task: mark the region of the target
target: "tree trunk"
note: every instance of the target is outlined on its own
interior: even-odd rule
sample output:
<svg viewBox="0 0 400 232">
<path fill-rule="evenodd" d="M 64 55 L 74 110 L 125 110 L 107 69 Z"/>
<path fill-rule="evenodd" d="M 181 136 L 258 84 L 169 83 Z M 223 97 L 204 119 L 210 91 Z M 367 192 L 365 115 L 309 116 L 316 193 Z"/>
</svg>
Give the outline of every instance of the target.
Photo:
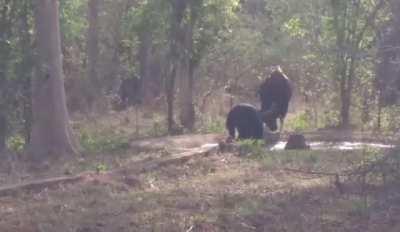
<svg viewBox="0 0 400 232">
<path fill-rule="evenodd" d="M 6 147 L 6 139 L 7 127 L 7 123 L 5 115 L 0 112 L 0 152 L 3 151 Z"/>
<path fill-rule="evenodd" d="M 175 129 L 174 110 L 175 87 L 176 68 L 174 63 L 168 62 L 169 63 L 167 69 L 167 76 L 165 86 L 166 90 L 167 106 L 167 121 L 168 133 L 170 134 L 174 134 Z"/>
<path fill-rule="evenodd" d="M 28 148 L 28 152 L 32 160 L 40 162 L 50 158 L 59 158 L 65 155 L 69 155 L 77 153 L 71 130 L 66 103 L 63 75 L 62 59 L 59 22 L 59 2 L 56 0 L 36 0 L 34 6 L 34 13 L 36 33 L 36 38 L 38 49 L 37 63 L 34 77 L 32 79 L 32 104 L 33 120 L 31 136 L 31 140 Z"/>
<path fill-rule="evenodd" d="M 348 84 L 348 79 L 346 71 L 347 67 L 347 64 L 341 62 L 343 61 L 338 59 L 338 63 L 342 63 L 339 67 L 338 66 L 336 72 L 340 77 L 340 114 L 339 127 L 342 128 L 347 128 L 349 125 L 349 115 L 350 103 L 349 94 L 348 89 L 349 91 Z"/>
<path fill-rule="evenodd" d="M 392 0 L 390 3 L 393 15 L 394 20 L 394 24 L 398 26 L 400 22 L 400 2 L 397 0 Z M 397 27 L 397 32 L 399 32 L 400 28 Z"/>
<path fill-rule="evenodd" d="M 344 93 L 340 95 L 342 96 L 341 101 L 340 120 L 340 128 L 348 128 L 350 125 L 349 119 L 350 117 L 350 112 L 349 114 L 350 108 L 350 97 L 349 88 L 347 88 L 341 91 L 344 91 Z"/>
<path fill-rule="evenodd" d="M 98 57 L 99 53 L 98 40 L 98 16 L 99 0 L 89 0 L 88 5 L 88 21 L 89 23 L 87 39 L 88 66 L 88 77 L 86 86 L 88 89 L 89 94 L 87 99 L 89 107 L 93 105 L 96 93 L 99 89 L 98 70 Z"/>
<path fill-rule="evenodd" d="M 353 85 L 355 72 L 355 57 L 351 57 L 350 59 L 350 63 L 345 65 L 341 82 L 341 109 L 340 114 L 341 118 L 340 123 L 340 127 L 345 129 L 350 127 L 350 113 L 352 98 Z M 346 70 L 349 69 L 348 71 Z"/>
<path fill-rule="evenodd" d="M 195 69 L 198 63 L 195 57 L 194 50 L 194 43 L 193 32 L 195 24 L 197 20 L 197 13 L 193 7 L 190 7 L 190 19 L 185 23 L 184 28 L 184 42 L 183 40 L 184 51 L 181 63 L 182 63 L 182 77 L 181 75 L 183 85 L 181 87 L 181 92 L 180 94 L 182 99 L 181 104 L 180 120 L 182 125 L 190 131 L 193 131 L 195 122 L 195 112 L 193 100 L 194 90 L 194 75 Z"/>
<path fill-rule="evenodd" d="M 26 1 L 19 16 L 21 20 L 22 25 L 20 33 L 21 37 L 19 46 L 26 52 L 21 61 L 19 67 L 18 75 L 21 79 L 22 85 L 22 116 L 24 121 L 23 130 L 23 135 L 25 140 L 25 144 L 29 144 L 30 140 L 31 127 L 32 123 L 31 88 L 31 82 L 34 63 L 33 59 L 32 42 L 32 36 L 29 32 L 31 27 L 29 19 L 30 13 L 31 8 L 32 10 L 32 2 Z"/>
<path fill-rule="evenodd" d="M 172 6 L 171 24 L 171 28 L 169 32 L 169 52 L 167 58 L 167 71 L 165 83 L 167 99 L 167 116 L 168 130 L 169 134 L 177 134 L 176 127 L 174 117 L 174 110 L 175 86 L 175 82 L 177 73 L 177 69 L 180 58 L 181 52 L 182 38 L 181 40 L 182 34 L 181 25 L 184 15 L 184 11 L 186 10 L 187 2 L 184 0 L 175 0 L 171 2 Z"/>
<path fill-rule="evenodd" d="M 379 90 L 378 101 L 378 107 L 377 105 L 378 110 L 377 115 L 377 123 L 376 128 L 379 132 L 380 131 L 382 127 L 381 126 L 382 110 L 382 97 L 380 92 Z"/>
<path fill-rule="evenodd" d="M 150 102 L 150 100 L 155 96 L 151 95 L 153 94 L 149 85 L 150 83 L 150 55 L 152 43 L 152 36 L 149 30 L 144 30 L 140 33 L 139 37 L 140 43 L 138 54 L 138 58 L 140 65 L 140 87 L 139 91 L 140 91 L 139 95 L 143 101 L 144 102 Z"/>
<path fill-rule="evenodd" d="M 181 123 L 184 127 L 190 131 L 192 131 L 194 127 L 195 119 L 195 113 L 193 101 L 194 81 L 194 66 L 191 64 L 184 64 L 182 68 L 183 70 L 181 78 L 181 89 L 180 94 L 181 98 L 180 111 L 180 119 Z"/>
</svg>

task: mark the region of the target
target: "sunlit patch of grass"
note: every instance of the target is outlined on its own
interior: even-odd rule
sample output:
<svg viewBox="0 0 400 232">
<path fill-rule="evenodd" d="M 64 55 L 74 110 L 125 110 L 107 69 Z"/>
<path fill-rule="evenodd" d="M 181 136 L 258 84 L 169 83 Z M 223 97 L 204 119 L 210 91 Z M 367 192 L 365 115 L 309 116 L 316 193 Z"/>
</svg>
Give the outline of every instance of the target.
<svg viewBox="0 0 400 232">
<path fill-rule="evenodd" d="M 373 149 L 367 149 L 363 150 L 349 150 L 343 151 L 327 150 L 323 151 L 319 150 L 294 150 L 272 151 L 265 150 L 255 155 L 249 157 L 259 160 L 265 168 L 269 169 L 290 168 L 294 167 L 299 169 L 312 170 L 323 170 L 331 172 L 339 172 L 342 170 L 347 170 L 363 164 L 370 163 L 375 161 L 383 156 L 383 152 L 381 150 Z"/>
<path fill-rule="evenodd" d="M 306 166 L 317 166 L 321 161 L 322 157 L 319 156 L 321 152 L 317 151 L 303 150 L 299 150 L 295 151 L 291 150 L 292 151 L 266 151 L 258 156 L 253 157 L 260 160 L 265 167 L 274 168 L 293 166 L 299 166 L 297 165 Z"/>
<path fill-rule="evenodd" d="M 82 130 L 79 137 L 80 143 L 83 149 L 84 153 L 93 153 L 112 152 L 123 151 L 129 149 L 129 142 L 128 137 L 121 134 L 116 133 L 112 131 L 100 131 L 90 132 Z"/>
<path fill-rule="evenodd" d="M 304 131 L 312 128 L 312 126 L 310 122 L 310 116 L 305 112 L 298 112 L 300 113 L 290 115 L 285 122 L 285 128 L 292 131 Z"/>
<path fill-rule="evenodd" d="M 356 216 L 363 217 L 367 216 L 370 212 L 370 207 L 368 201 L 367 201 L 364 199 L 359 197 L 357 198 L 351 199 L 347 201 L 347 208 L 345 205 L 345 209 L 346 209 L 348 214 L 352 216 Z"/>
<path fill-rule="evenodd" d="M 200 128 L 198 130 L 199 133 L 223 133 L 225 130 L 225 122 L 223 118 L 218 118 L 217 116 L 217 118 L 205 120 L 204 125 Z"/>
<path fill-rule="evenodd" d="M 241 140 L 237 143 L 239 143 L 239 154 L 241 155 L 245 155 L 249 154 L 255 156 L 262 156 L 265 152 L 265 142 L 262 140 L 244 139 L 246 140 Z"/>
</svg>

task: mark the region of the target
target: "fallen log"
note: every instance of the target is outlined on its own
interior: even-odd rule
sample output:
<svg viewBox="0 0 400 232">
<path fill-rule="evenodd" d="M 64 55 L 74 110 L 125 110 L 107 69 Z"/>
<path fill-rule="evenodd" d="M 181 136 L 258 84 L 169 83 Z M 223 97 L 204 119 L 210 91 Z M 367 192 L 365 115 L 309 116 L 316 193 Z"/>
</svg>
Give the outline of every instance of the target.
<svg viewBox="0 0 400 232">
<path fill-rule="evenodd" d="M 218 144 L 207 144 L 200 147 L 160 160 L 154 161 L 140 161 L 131 165 L 128 167 L 101 173 L 95 172 L 86 172 L 73 176 L 64 176 L 60 177 L 37 180 L 24 183 L 0 187 L 0 197 L 12 196 L 22 192 L 35 193 L 41 192 L 45 189 L 55 188 L 61 185 L 74 184 L 86 181 L 91 181 L 102 182 L 104 179 L 106 183 L 111 183 L 110 178 L 115 177 L 122 177 L 124 180 L 127 175 L 137 175 L 146 172 L 152 171 L 165 166 L 182 164 L 196 157 L 202 156 L 206 156 L 218 151 Z M 109 178 L 103 178 L 105 177 L 111 177 Z"/>
<path fill-rule="evenodd" d="M 160 160 L 154 161 L 155 160 L 149 161 L 140 161 L 132 165 L 128 168 L 122 168 L 118 170 L 112 171 L 108 174 L 115 175 L 137 175 L 145 172 L 149 172 L 165 166 L 172 165 L 176 165 L 185 163 L 194 158 L 201 156 L 207 156 L 214 153 L 218 152 L 218 144 L 205 144 L 203 146 L 186 151 L 170 157 L 164 158 Z"/>
<path fill-rule="evenodd" d="M 58 186 L 62 184 L 69 184 L 76 183 L 82 181 L 85 177 L 87 175 L 81 174 L 76 176 L 72 176 L 65 177 L 67 176 L 45 179 L 32 181 L 25 183 L 18 184 L 1 187 L 0 188 L 0 197 L 8 196 L 17 194 L 21 192 L 39 192 L 46 188 L 49 188 Z"/>
</svg>

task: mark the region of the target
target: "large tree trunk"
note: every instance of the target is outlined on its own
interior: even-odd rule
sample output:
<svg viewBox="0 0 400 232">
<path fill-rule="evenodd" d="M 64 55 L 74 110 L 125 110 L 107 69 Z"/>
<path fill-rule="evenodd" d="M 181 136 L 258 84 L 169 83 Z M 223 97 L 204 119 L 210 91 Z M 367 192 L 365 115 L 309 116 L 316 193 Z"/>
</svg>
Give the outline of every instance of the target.
<svg viewBox="0 0 400 232">
<path fill-rule="evenodd" d="M 190 64 L 189 63 L 189 67 L 185 68 L 187 76 L 182 76 L 183 86 L 181 90 L 182 103 L 181 106 L 180 119 L 181 123 L 184 127 L 190 131 L 194 130 L 195 118 L 195 113 L 193 100 L 194 82 L 194 66 Z"/>
<path fill-rule="evenodd" d="M 340 110 L 339 127 L 342 128 L 347 128 L 349 125 L 349 121 L 350 99 L 350 95 L 348 85 L 347 67 L 347 63 L 345 62 L 343 57 L 339 56 L 337 63 L 335 72 L 339 77 L 340 105 Z"/>
<path fill-rule="evenodd" d="M 173 106 L 175 98 L 175 83 L 179 61 L 180 60 L 182 40 L 182 33 L 181 24 L 183 19 L 187 4 L 186 0 L 175 0 L 171 2 L 172 6 L 171 24 L 171 28 L 169 32 L 169 52 L 167 58 L 167 72 L 165 82 L 167 101 L 167 116 L 168 130 L 169 134 L 177 134 L 176 127 L 174 117 L 174 106 Z"/>
<path fill-rule="evenodd" d="M 98 14 L 99 0 L 89 0 L 88 5 L 88 21 L 89 23 L 87 39 L 88 64 L 88 73 L 87 86 L 89 93 L 89 95 L 87 100 L 90 108 L 93 105 L 96 94 L 99 90 L 98 69 L 98 57 L 99 53 L 98 40 Z"/>
<path fill-rule="evenodd" d="M 169 63 L 167 69 L 167 73 L 165 87 L 166 91 L 167 107 L 167 123 L 168 133 L 171 134 L 175 134 L 175 130 L 176 124 L 174 118 L 174 107 L 175 89 L 176 67 L 176 65 L 171 62 L 166 61 Z"/>
<path fill-rule="evenodd" d="M 351 57 L 350 63 L 345 65 L 345 68 L 342 74 L 340 94 L 341 98 L 340 123 L 340 127 L 343 128 L 349 128 L 350 126 L 350 114 L 352 98 L 353 85 L 355 72 L 355 58 Z"/>
<path fill-rule="evenodd" d="M 152 43 L 152 36 L 150 31 L 146 30 L 145 30 L 140 33 L 139 38 L 140 44 L 138 54 L 138 58 L 140 65 L 140 87 L 139 92 L 140 90 L 139 96 L 142 98 L 143 102 L 149 102 L 153 98 L 151 89 L 149 85 L 150 83 L 150 55 Z"/>
<path fill-rule="evenodd" d="M 190 19 L 185 23 L 184 28 L 184 42 L 183 40 L 184 51 L 181 63 L 182 65 L 182 77 L 181 94 L 181 104 L 180 119 L 181 123 L 184 127 L 190 131 L 194 130 L 195 118 L 195 112 L 193 100 L 194 90 L 194 75 L 195 69 L 198 63 L 195 57 L 194 50 L 194 39 L 193 32 L 197 19 L 197 13 L 193 7 L 190 7 Z"/>
<path fill-rule="evenodd" d="M 188 58 L 187 60 L 183 61 L 181 65 L 180 86 L 180 93 L 179 91 L 180 99 L 180 121 L 183 126 L 190 131 L 192 131 L 194 127 L 195 119 L 195 113 L 193 101 L 194 89 L 194 70 L 195 72 L 194 66 Z"/>
<path fill-rule="evenodd" d="M 37 64 L 34 77 L 32 79 L 32 100 L 33 122 L 30 142 L 28 152 L 32 160 L 37 161 L 44 161 L 49 158 L 59 158 L 64 155 L 70 155 L 76 153 L 76 148 L 73 140 L 72 131 L 69 122 L 64 86 L 59 21 L 59 2 L 56 0 L 36 0 L 34 6 L 34 14 L 36 30 L 36 38 L 38 50 Z"/>
<path fill-rule="evenodd" d="M 392 0 L 390 3 L 394 19 L 394 24 L 397 25 L 396 32 L 399 33 L 400 29 L 398 26 L 399 26 L 400 20 L 400 2 L 397 0 Z"/>
<path fill-rule="evenodd" d="M 19 46 L 26 52 L 21 61 L 19 67 L 18 75 L 22 80 L 22 110 L 22 117 L 24 122 L 23 129 L 23 135 L 25 139 L 25 143 L 29 145 L 30 139 L 31 128 L 32 122 L 32 116 L 31 93 L 31 82 L 34 63 L 33 59 L 32 42 L 32 36 L 29 31 L 31 27 L 30 23 L 29 16 L 31 16 L 32 3 L 29 1 L 25 1 L 19 17 L 20 17 L 21 21 L 21 29 L 20 33 L 21 37 Z"/>
<path fill-rule="evenodd" d="M 0 152 L 3 151 L 6 147 L 6 141 L 7 123 L 6 118 L 4 114 L 0 112 Z"/>
</svg>

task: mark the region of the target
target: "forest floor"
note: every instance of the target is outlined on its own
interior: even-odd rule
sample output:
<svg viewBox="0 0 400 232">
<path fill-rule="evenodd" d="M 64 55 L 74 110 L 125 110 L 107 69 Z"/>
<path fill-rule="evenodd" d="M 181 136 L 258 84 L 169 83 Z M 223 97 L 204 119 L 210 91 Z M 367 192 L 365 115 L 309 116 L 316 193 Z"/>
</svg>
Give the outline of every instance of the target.
<svg viewBox="0 0 400 232">
<path fill-rule="evenodd" d="M 78 158 L 53 164 L 45 173 L 14 177 L 4 174 L 0 179 L 0 231 L 43 232 L 47 231 L 68 232 L 155 231 L 294 231 L 400 231 L 400 187 L 387 176 L 348 174 L 363 164 L 378 160 L 393 153 L 388 151 L 372 149 L 337 151 L 332 150 L 280 151 L 254 150 L 246 155 L 236 151 L 219 152 L 214 145 L 224 137 L 219 134 L 203 134 L 153 138 L 129 141 L 129 145 L 113 152 L 86 154 Z M 325 132 L 315 132 L 312 138 L 326 137 Z M 364 181 L 373 178 L 373 183 Z"/>
</svg>

